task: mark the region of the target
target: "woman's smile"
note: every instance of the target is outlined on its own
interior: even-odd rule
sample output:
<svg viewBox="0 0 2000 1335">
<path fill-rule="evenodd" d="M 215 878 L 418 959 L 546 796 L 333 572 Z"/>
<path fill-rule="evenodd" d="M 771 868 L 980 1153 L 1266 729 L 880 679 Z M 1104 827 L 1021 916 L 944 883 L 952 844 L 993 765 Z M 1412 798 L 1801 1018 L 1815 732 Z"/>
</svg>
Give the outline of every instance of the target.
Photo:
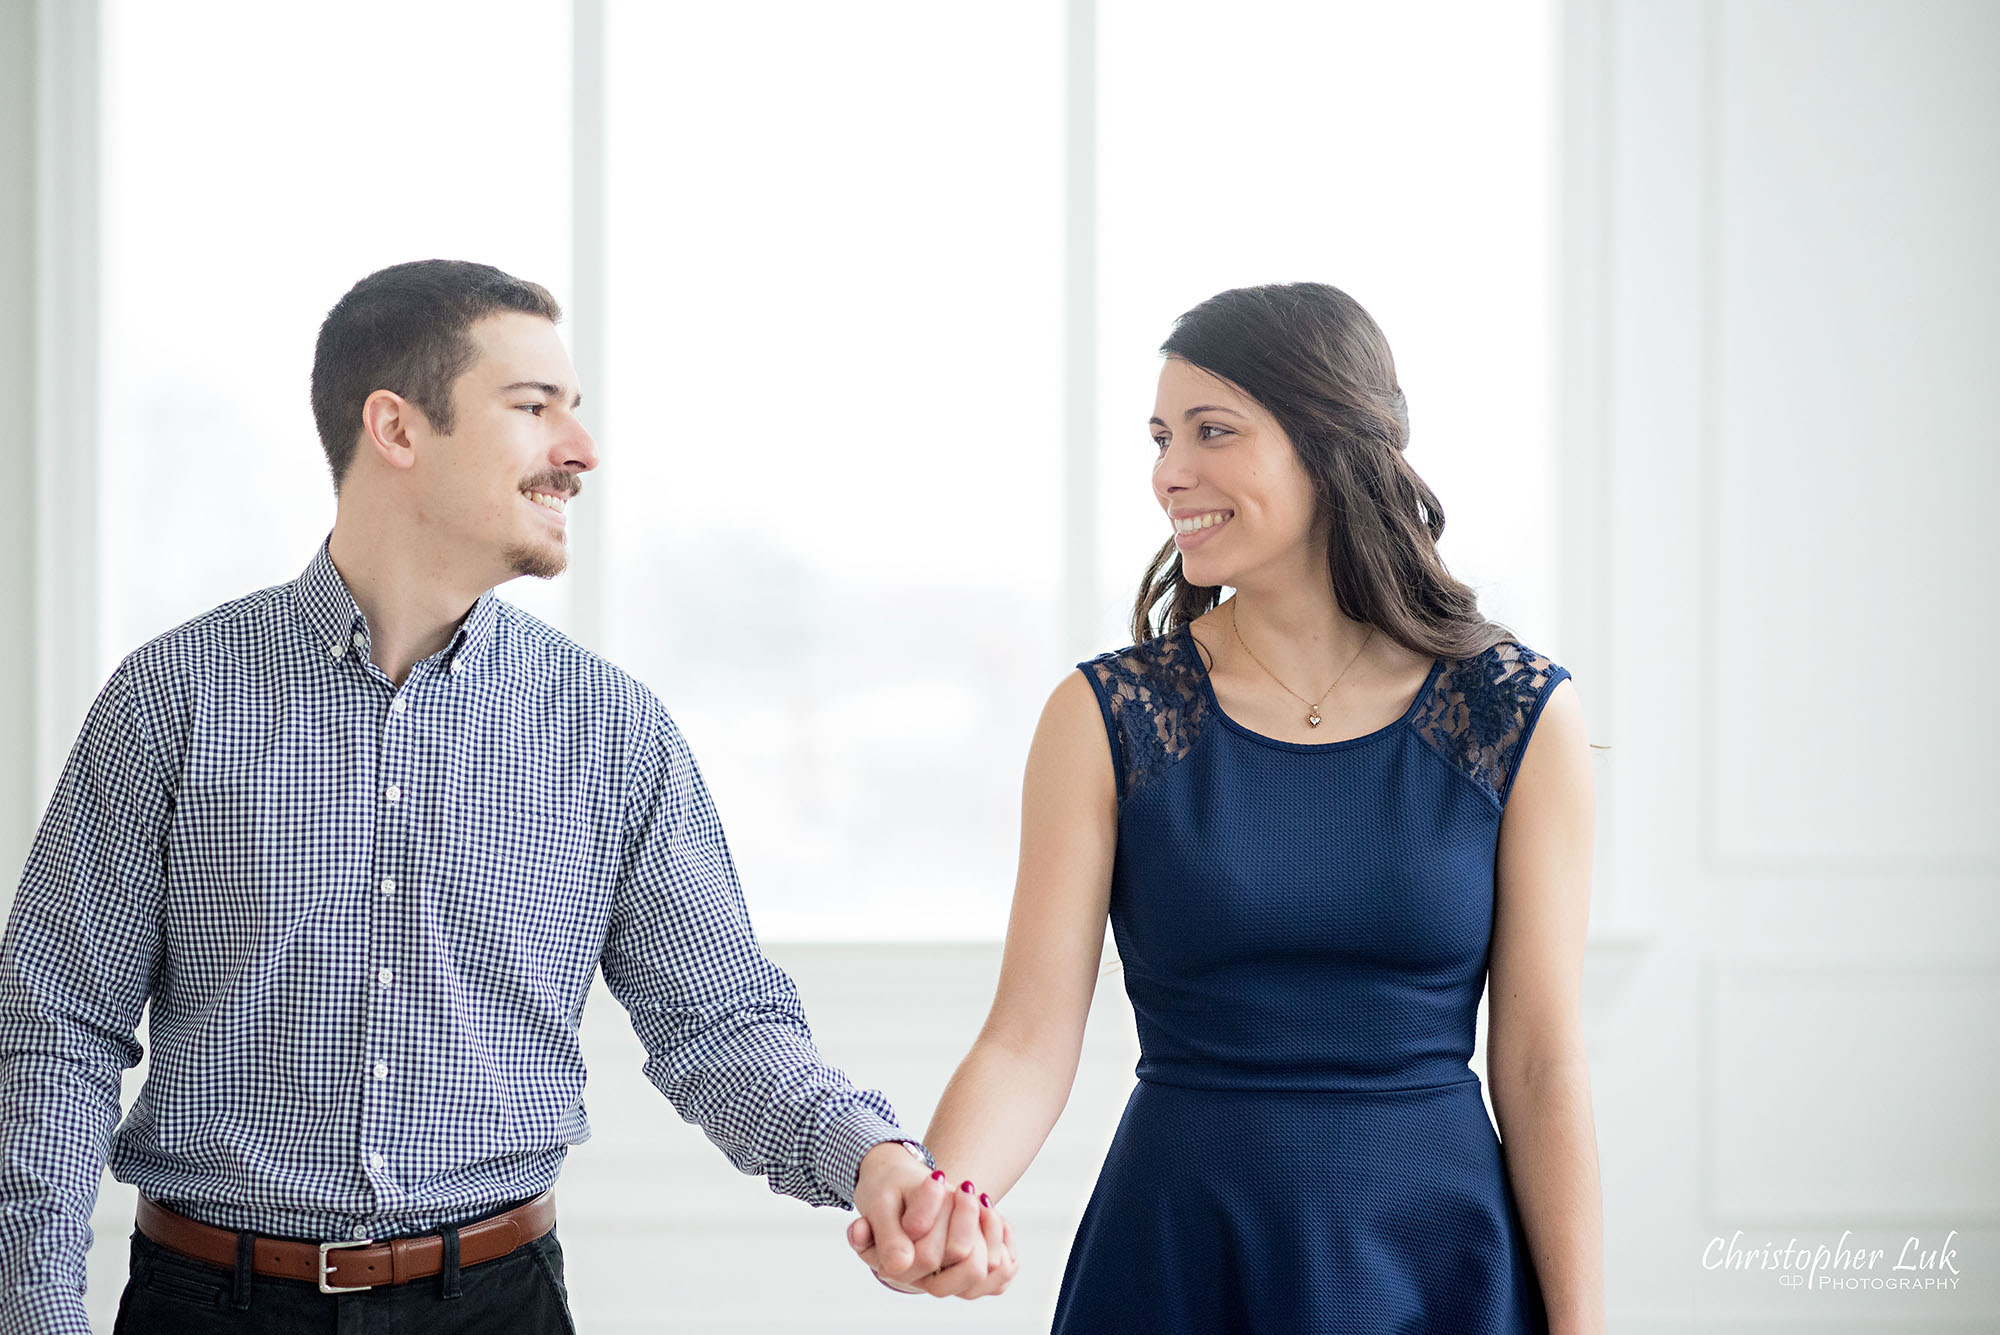
<svg viewBox="0 0 2000 1335">
<path fill-rule="evenodd" d="M 1211 540 L 1215 532 L 1234 518 L 1235 512 L 1231 508 L 1190 512 L 1170 513 L 1170 519 L 1175 532 L 1175 544 L 1180 551 L 1186 552 Z"/>
</svg>

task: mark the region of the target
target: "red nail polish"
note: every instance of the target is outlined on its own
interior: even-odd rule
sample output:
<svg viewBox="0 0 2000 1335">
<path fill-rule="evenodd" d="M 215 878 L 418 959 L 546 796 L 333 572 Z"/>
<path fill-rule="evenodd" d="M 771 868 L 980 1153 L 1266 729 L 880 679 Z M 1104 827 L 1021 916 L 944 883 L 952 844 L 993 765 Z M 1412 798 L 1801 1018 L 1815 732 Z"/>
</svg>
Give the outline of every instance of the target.
<svg viewBox="0 0 2000 1335">
<path fill-rule="evenodd" d="M 960 1190 L 968 1194 L 973 1191 L 974 1184 L 969 1180 L 962 1182 Z"/>
<path fill-rule="evenodd" d="M 991 1201 L 988 1193 L 981 1193 L 979 1198 L 982 1206 L 989 1208 L 991 1207 Z"/>
<path fill-rule="evenodd" d="M 932 1180 L 941 1181 L 945 1180 L 946 1175 L 940 1170 L 934 1170 L 931 1176 Z"/>
</svg>

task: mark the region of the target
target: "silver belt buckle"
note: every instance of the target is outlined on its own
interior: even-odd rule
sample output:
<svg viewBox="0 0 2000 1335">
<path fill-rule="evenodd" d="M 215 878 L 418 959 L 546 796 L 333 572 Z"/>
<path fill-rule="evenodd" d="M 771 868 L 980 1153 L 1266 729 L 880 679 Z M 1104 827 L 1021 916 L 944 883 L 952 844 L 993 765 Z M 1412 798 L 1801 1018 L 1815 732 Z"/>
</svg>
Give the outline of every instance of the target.
<svg viewBox="0 0 2000 1335">
<path fill-rule="evenodd" d="M 354 1248 L 371 1245 L 373 1239 L 360 1239 L 351 1241 L 323 1242 L 318 1245 L 318 1287 L 321 1292 L 333 1294 L 373 1289 L 374 1285 L 341 1286 L 331 1285 L 327 1282 L 328 1272 L 328 1253 L 331 1249 Z"/>
</svg>

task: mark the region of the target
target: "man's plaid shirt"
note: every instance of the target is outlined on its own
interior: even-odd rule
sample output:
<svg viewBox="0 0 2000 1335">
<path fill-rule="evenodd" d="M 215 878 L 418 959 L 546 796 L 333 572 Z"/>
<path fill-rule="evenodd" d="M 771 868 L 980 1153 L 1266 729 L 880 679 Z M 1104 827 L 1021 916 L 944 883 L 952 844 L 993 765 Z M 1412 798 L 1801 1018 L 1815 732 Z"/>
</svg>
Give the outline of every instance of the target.
<svg viewBox="0 0 2000 1335">
<path fill-rule="evenodd" d="M 146 1194 L 217 1226 L 313 1240 L 398 1236 L 538 1194 L 555 1181 L 567 1147 L 587 1138 L 578 1022 L 598 968 L 645 1044 L 647 1077 L 744 1172 L 767 1174 L 772 1189 L 817 1204 L 849 1204 L 863 1153 L 899 1133 L 889 1103 L 820 1060 L 791 979 L 759 951 L 719 820 L 690 751 L 664 707 L 644 685 L 488 591 L 445 648 L 415 665 L 400 689 L 369 661 L 369 629 L 323 546 L 299 579 L 219 607 L 131 653 L 97 697 L 39 828 L 0 947 L 0 1331 L 87 1331 L 80 1296 L 101 1165 Z M 134 1030 L 149 1003 L 150 1071 L 118 1129 L 120 1073 L 141 1058 Z"/>
</svg>

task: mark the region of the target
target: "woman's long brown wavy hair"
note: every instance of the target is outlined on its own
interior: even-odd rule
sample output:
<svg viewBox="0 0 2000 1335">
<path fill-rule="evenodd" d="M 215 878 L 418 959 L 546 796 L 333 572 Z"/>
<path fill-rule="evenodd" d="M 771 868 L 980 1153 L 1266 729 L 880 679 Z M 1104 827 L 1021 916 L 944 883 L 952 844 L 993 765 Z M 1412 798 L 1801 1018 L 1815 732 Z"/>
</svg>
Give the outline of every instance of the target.
<svg viewBox="0 0 2000 1335">
<path fill-rule="evenodd" d="M 1435 547 L 1446 523 L 1442 505 L 1405 457 L 1410 421 L 1387 341 L 1370 315 L 1347 294 L 1329 285 L 1305 282 L 1231 289 L 1215 295 L 1180 316 L 1160 350 L 1222 378 L 1269 411 L 1283 428 L 1314 488 L 1317 520 L 1328 521 L 1328 565 L 1339 611 L 1421 654 L 1453 660 L 1472 657 L 1499 642 L 1516 638 L 1509 628 L 1482 615 L 1473 589 L 1449 574 Z M 1218 605 L 1222 590 L 1186 582 L 1177 546 L 1169 539 L 1147 568 L 1132 612 L 1135 643 L 1177 629 Z"/>
</svg>

